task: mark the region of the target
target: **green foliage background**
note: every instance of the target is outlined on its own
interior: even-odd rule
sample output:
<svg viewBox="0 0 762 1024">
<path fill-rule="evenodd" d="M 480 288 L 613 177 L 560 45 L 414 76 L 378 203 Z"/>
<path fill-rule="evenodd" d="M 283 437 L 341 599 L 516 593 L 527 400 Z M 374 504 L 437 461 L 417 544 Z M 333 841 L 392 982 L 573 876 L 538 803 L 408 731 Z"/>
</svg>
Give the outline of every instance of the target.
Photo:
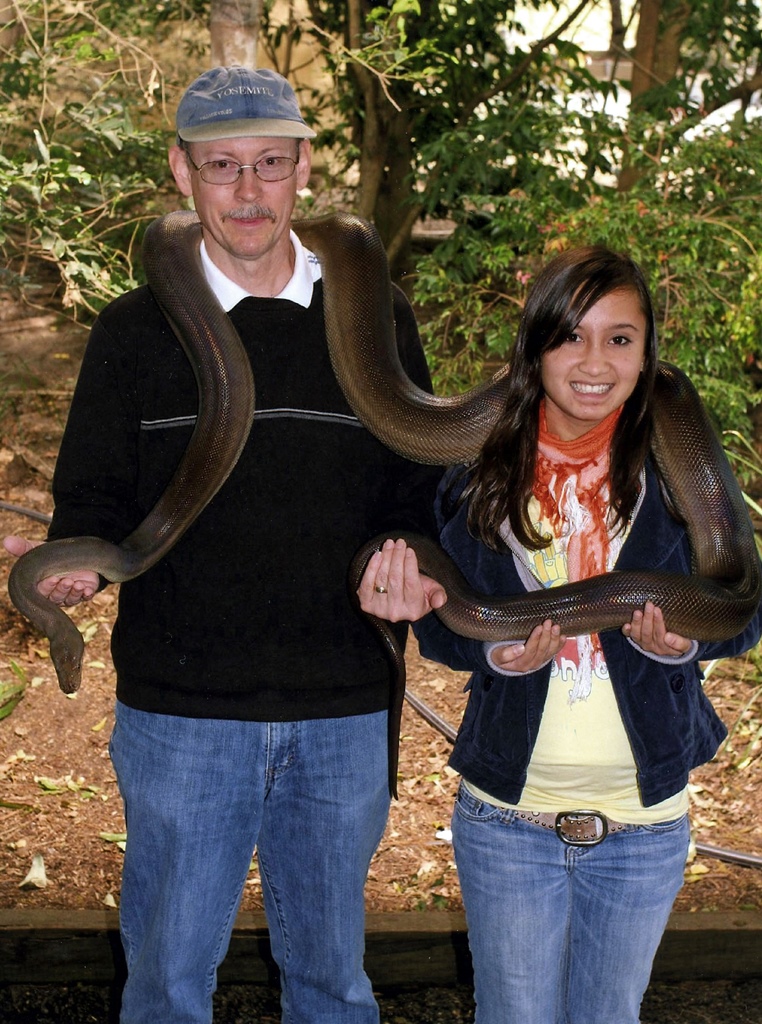
<svg viewBox="0 0 762 1024">
<path fill-rule="evenodd" d="M 762 136 L 759 125 L 742 123 L 714 129 L 681 144 L 664 164 L 648 171 L 628 193 L 605 187 L 592 192 L 515 189 L 503 196 L 471 195 L 470 207 L 479 214 L 466 218 L 447 242 L 420 262 L 416 294 L 431 314 L 424 328 L 442 388 L 460 387 L 482 376 L 484 352 L 492 362 L 505 360 L 514 337 L 527 287 L 541 264 L 559 250 L 578 244 L 602 244 L 630 253 L 646 271 L 658 311 L 662 357 L 681 366 L 693 377 L 723 428 L 748 429 L 748 412 L 760 399 L 747 371 L 760 350 L 762 318 L 759 295 L 762 219 L 757 215 L 762 203 Z"/>
<path fill-rule="evenodd" d="M 434 251 L 416 255 L 405 284 L 413 295 L 440 391 L 466 387 L 507 358 L 527 288 L 541 263 L 563 247 L 595 241 L 629 251 L 648 273 L 658 308 L 663 355 L 688 370 L 723 428 L 750 433 L 749 414 L 759 398 L 750 370 L 760 353 L 762 320 L 758 298 L 762 247 L 760 123 L 748 105 L 722 127 L 701 127 L 703 112 L 694 97 L 697 76 L 705 75 L 701 104 L 719 105 L 744 69 L 761 64 L 759 3 L 743 0 L 694 6 L 683 37 L 682 76 L 648 93 L 625 120 L 604 105 L 624 94 L 622 84 L 594 80 L 578 47 L 561 35 L 537 49 L 523 26 L 523 12 L 539 3 L 400 0 L 368 9 L 362 50 L 353 52 L 337 44 L 346 34 L 346 6 L 316 0 L 309 6 L 316 21 L 289 30 L 300 38 L 315 36 L 318 58 L 336 83 L 335 94 L 303 97 L 306 116 L 325 122 L 327 97 L 336 100 L 335 116 L 318 141 L 348 163 L 357 156 L 364 112 L 353 66 L 361 65 L 384 83 L 380 102 L 397 104 L 410 145 L 409 175 L 386 196 L 386 210 L 412 208 L 416 216 L 447 218 L 455 230 Z M 62 309 L 86 321 L 115 295 L 141 281 L 139 245 L 145 223 L 177 202 L 165 165 L 173 110 L 182 85 L 208 63 L 205 1 L 73 4 L 67 0 L 17 0 L 22 32 L 0 65 L 0 272 L 4 285 L 33 302 L 41 264 L 58 276 Z M 274 55 L 285 30 L 270 2 L 265 4 L 265 48 Z M 618 176 L 624 166 L 634 171 L 634 185 L 621 191 Z"/>
<path fill-rule="evenodd" d="M 22 36 L 0 64 L 0 248 L 3 285 L 34 303 L 40 264 L 49 266 L 60 280 L 61 307 L 73 317 L 86 319 L 117 294 L 137 284 L 140 229 L 157 214 L 157 192 L 166 182 L 166 127 L 160 115 L 165 77 L 159 64 L 145 49 L 140 39 L 158 30 L 155 10 L 150 20 L 145 15 L 145 5 L 85 4 L 22 2 L 17 5 L 21 15 Z"/>
</svg>

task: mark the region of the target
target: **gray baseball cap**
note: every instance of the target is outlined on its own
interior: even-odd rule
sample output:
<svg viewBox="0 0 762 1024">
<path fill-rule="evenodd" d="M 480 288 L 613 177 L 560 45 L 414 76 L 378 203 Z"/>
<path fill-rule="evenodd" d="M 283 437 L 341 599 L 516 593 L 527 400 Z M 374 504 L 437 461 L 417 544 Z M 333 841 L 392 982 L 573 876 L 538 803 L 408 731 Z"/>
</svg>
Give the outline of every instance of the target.
<svg viewBox="0 0 762 1024">
<path fill-rule="evenodd" d="M 211 141 L 225 138 L 264 137 L 307 139 L 315 137 L 316 133 L 308 127 L 301 115 L 294 91 L 284 77 L 269 69 L 252 69 L 240 66 L 214 68 L 205 72 L 190 85 L 182 97 L 177 110 L 176 123 L 178 137 L 184 141 Z"/>
</svg>

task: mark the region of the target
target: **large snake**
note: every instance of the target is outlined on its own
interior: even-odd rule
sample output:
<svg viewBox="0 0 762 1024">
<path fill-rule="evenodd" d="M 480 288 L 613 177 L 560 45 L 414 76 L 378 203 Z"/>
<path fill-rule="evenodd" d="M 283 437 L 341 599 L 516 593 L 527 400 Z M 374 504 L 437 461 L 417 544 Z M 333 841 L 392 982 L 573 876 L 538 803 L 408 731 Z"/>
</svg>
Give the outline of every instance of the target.
<svg viewBox="0 0 762 1024">
<path fill-rule="evenodd" d="M 692 576 L 644 571 L 612 572 L 572 584 L 503 599 L 474 592 L 442 549 L 425 536 L 397 533 L 415 550 L 421 570 L 444 585 L 449 600 L 436 614 L 453 632 L 479 640 L 525 639 L 535 626 L 549 617 L 570 635 L 621 627 L 649 599 L 662 609 L 668 629 L 700 641 L 726 640 L 738 634 L 754 615 L 762 594 L 762 575 L 752 524 L 739 486 L 701 400 L 685 373 L 663 362 L 658 369 L 653 407 L 653 454 L 688 533 L 693 559 Z M 345 345 L 331 347 L 334 370 L 351 406 L 366 427 L 399 454 L 414 460 L 440 466 L 475 458 L 504 407 L 507 367 L 486 384 L 456 398 L 434 398 L 415 386 L 402 371 L 394 343 L 391 291 L 385 250 L 374 228 L 354 218 L 324 231 L 316 225 L 301 237 L 322 257 L 327 300 L 325 317 L 329 338 L 347 336 Z M 406 679 L 404 655 L 388 623 L 370 614 L 395 671 L 390 708 L 390 756 L 395 758 Z M 349 569 L 349 587 L 355 594 L 369 557 L 389 535 L 372 538 L 358 551 Z M 396 762 L 390 763 L 392 792 L 396 782 Z"/>
<path fill-rule="evenodd" d="M 178 211 L 151 223 L 146 231 L 143 247 L 144 266 L 155 296 L 188 357 L 198 381 L 199 403 L 195 427 L 187 448 L 165 492 L 137 528 L 118 545 L 90 536 L 51 541 L 30 550 L 15 563 L 8 579 L 8 590 L 13 603 L 50 640 L 50 653 L 62 691 L 69 694 L 79 689 L 84 645 L 82 635 L 63 610 L 39 594 L 36 585 L 46 577 L 64 575 L 87 567 L 114 583 L 134 579 L 155 565 L 175 544 L 227 480 L 249 435 L 254 411 L 254 384 L 250 363 L 238 335 L 205 281 L 199 254 L 201 231 L 196 214 Z"/>
<path fill-rule="evenodd" d="M 660 365 L 654 405 L 654 455 L 689 532 L 695 571 L 690 577 L 651 572 L 614 572 L 570 585 L 502 600 L 474 594 L 440 548 L 424 537 L 404 535 L 417 552 L 422 570 L 438 579 L 447 589 L 449 601 L 437 614 L 454 631 L 478 639 L 522 639 L 536 623 L 551 617 L 567 634 L 619 627 L 649 598 L 663 609 L 668 628 L 699 640 L 726 639 L 738 633 L 756 611 L 762 583 L 753 530 L 740 489 L 697 394 L 685 376 L 673 366 Z M 83 639 L 64 612 L 36 593 L 39 580 L 88 567 L 114 582 L 135 578 L 163 557 L 218 491 L 234 466 L 250 430 L 254 393 L 249 364 L 239 338 L 206 285 L 198 255 L 200 231 L 194 214 L 173 213 L 153 223 L 145 236 L 144 263 L 151 288 L 187 354 L 199 382 L 199 414 L 188 448 L 164 495 L 136 530 L 118 546 L 92 537 L 49 542 L 22 556 L 11 571 L 8 590 L 15 605 L 48 637 L 61 688 L 67 693 L 78 689 Z M 326 329 L 332 366 L 349 404 L 362 423 L 390 448 L 413 460 L 440 466 L 473 459 L 504 409 L 505 369 L 484 385 L 456 398 L 435 398 L 414 386 L 400 365 L 395 342 L 391 285 L 385 251 L 376 230 L 361 218 L 340 214 L 293 224 L 303 242 L 319 256 L 323 267 Z M 372 617 L 395 667 L 389 718 L 390 784 L 395 791 L 399 721 L 405 687 L 404 658 L 386 623 Z M 376 537 L 359 551 L 349 571 L 353 593 L 369 556 L 381 539 Z"/>
</svg>

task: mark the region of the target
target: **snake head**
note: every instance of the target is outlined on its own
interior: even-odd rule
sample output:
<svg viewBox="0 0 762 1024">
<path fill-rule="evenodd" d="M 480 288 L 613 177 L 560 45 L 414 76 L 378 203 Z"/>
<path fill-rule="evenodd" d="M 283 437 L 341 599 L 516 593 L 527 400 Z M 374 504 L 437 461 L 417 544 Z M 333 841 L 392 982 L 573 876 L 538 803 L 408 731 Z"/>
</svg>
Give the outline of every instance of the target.
<svg viewBox="0 0 762 1024">
<path fill-rule="evenodd" d="M 60 690 L 66 694 L 71 694 L 77 692 L 81 684 L 82 659 L 84 648 L 84 643 L 81 633 L 66 617 L 71 629 L 61 630 L 62 635 L 50 639 L 50 655 L 57 674 Z"/>
</svg>

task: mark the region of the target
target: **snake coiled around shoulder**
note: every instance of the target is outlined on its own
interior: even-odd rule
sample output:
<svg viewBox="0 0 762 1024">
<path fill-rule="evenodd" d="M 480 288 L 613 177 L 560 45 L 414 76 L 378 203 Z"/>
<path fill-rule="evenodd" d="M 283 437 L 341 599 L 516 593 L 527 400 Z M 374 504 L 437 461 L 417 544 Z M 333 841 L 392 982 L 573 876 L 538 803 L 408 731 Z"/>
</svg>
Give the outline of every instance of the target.
<svg viewBox="0 0 762 1024">
<path fill-rule="evenodd" d="M 654 455 L 689 533 L 694 563 L 693 575 L 684 577 L 654 573 L 614 572 L 556 589 L 499 600 L 472 593 L 440 549 L 425 538 L 407 535 L 424 571 L 440 580 L 448 591 L 449 601 L 438 614 L 454 631 L 479 639 L 523 639 L 534 625 L 551 616 L 567 632 L 594 632 L 623 625 L 648 598 L 663 608 L 668 628 L 699 640 L 723 640 L 739 633 L 757 610 L 762 584 L 753 530 L 738 484 L 699 398 L 687 378 L 675 367 L 660 365 L 654 404 Z M 150 287 L 188 355 L 199 383 L 199 411 L 192 439 L 166 492 L 133 533 L 117 546 L 91 536 L 47 543 L 19 558 L 8 580 L 13 603 L 48 637 L 61 689 L 70 693 L 79 686 L 83 639 L 66 614 L 37 593 L 39 579 L 89 567 L 114 582 L 131 579 L 150 568 L 173 546 L 226 481 L 248 436 L 254 409 L 254 388 L 249 364 L 240 340 L 206 284 L 198 255 L 200 231 L 195 214 L 172 213 L 151 224 L 145 238 L 144 261 Z M 412 385 L 400 364 L 395 341 L 391 285 L 385 251 L 376 230 L 361 218 L 343 214 L 294 223 L 303 242 L 318 255 L 323 266 L 326 328 L 333 370 L 356 417 L 385 444 L 411 460 L 440 466 L 474 458 L 504 407 L 506 370 L 467 394 L 446 398 L 435 398 Z M 404 661 L 389 628 L 374 619 L 395 668 L 390 707 L 390 784 L 395 789 L 399 719 L 405 688 Z M 367 559 L 381 539 L 374 539 L 357 554 L 350 571 L 350 586 L 354 591 Z"/>
<path fill-rule="evenodd" d="M 144 265 L 156 299 L 188 357 L 197 380 L 199 401 L 196 423 L 187 448 L 165 492 L 134 531 L 117 546 L 97 537 L 76 537 L 48 542 L 27 552 L 13 566 L 7 584 L 14 605 L 49 639 L 51 656 L 62 691 L 69 694 L 79 689 L 84 645 L 82 635 L 64 611 L 38 593 L 37 584 L 48 576 L 62 576 L 80 569 L 92 569 L 111 582 L 123 582 L 135 578 L 155 565 L 176 543 L 221 488 L 236 463 L 249 434 L 254 411 L 254 384 L 250 364 L 237 333 L 206 283 L 198 253 L 202 233 L 196 214 L 177 211 L 150 224 L 143 243 Z"/>
<path fill-rule="evenodd" d="M 421 570 L 444 585 L 449 601 L 435 613 L 454 632 L 480 641 L 525 639 L 535 626 L 549 617 L 570 635 L 621 627 L 649 599 L 662 608 L 667 628 L 698 641 L 726 640 L 740 633 L 755 613 L 762 594 L 762 577 L 753 528 L 743 496 L 715 430 L 693 385 L 680 369 L 661 362 L 655 383 L 652 452 L 690 538 L 693 563 L 691 576 L 652 572 L 613 572 L 569 585 L 502 599 L 475 593 L 443 550 L 426 536 L 398 533 L 415 550 Z M 478 389 L 452 398 L 434 398 L 416 387 L 402 372 L 393 342 L 391 288 L 384 249 L 373 227 L 350 218 L 302 236 L 323 260 L 326 296 L 344 295 L 340 302 L 327 301 L 326 320 L 329 333 L 340 339 L 343 327 L 348 337 L 333 365 L 351 407 L 370 431 L 403 456 L 439 466 L 474 459 L 504 408 L 507 367 Z M 386 621 L 370 616 L 394 668 L 390 722 L 398 728 L 389 745 L 396 744 L 405 687 L 405 657 Z M 371 540 L 358 551 L 350 567 L 349 586 L 354 594 L 369 558 L 389 535 L 385 534 Z"/>
</svg>

